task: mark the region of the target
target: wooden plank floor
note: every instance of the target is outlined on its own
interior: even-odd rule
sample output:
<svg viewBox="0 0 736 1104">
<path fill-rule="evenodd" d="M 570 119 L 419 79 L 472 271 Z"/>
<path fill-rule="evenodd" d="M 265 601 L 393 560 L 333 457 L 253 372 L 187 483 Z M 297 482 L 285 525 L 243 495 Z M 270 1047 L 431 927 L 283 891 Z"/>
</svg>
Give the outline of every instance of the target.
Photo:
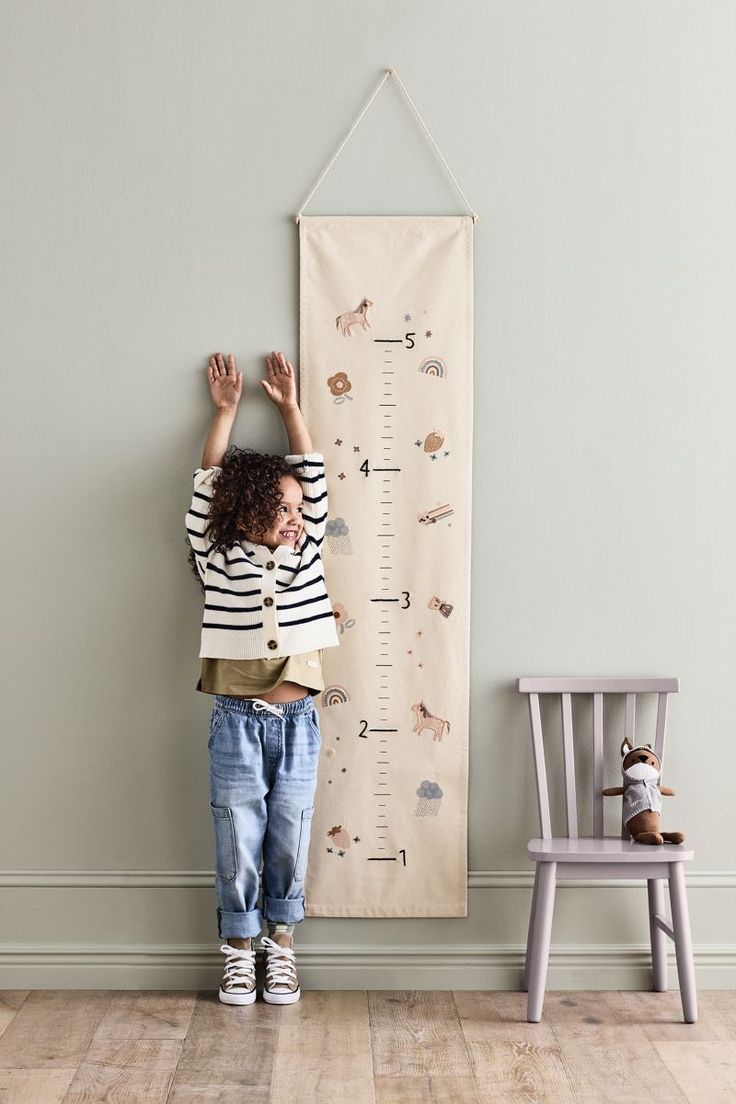
<svg viewBox="0 0 736 1104">
<path fill-rule="evenodd" d="M 178 1104 L 215 1101 L 224 1104 L 426 1104 L 625 1104 L 640 1098 L 651 1104 L 730 1104 L 736 1100 L 736 992 L 700 992 L 699 1023 L 684 1025 L 678 993 L 604 992 L 547 992 L 543 1021 L 535 1026 L 525 1021 L 525 993 L 498 991 L 304 991 L 298 1004 L 278 1008 L 262 1002 L 240 1008 L 221 1005 L 215 991 L 0 990 L 0 1104 Z"/>
</svg>

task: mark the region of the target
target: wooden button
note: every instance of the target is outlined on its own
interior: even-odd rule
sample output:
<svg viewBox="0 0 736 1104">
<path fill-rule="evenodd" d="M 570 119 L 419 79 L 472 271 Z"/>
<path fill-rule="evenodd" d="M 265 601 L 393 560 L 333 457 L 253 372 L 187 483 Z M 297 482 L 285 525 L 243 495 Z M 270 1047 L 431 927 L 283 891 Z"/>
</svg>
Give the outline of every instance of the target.
<svg viewBox="0 0 736 1104">
<path fill-rule="evenodd" d="M 271 560 L 267 562 L 266 567 L 269 570 L 273 570 L 275 566 L 275 562 Z"/>
<path fill-rule="evenodd" d="M 274 601 L 272 597 L 268 596 L 264 598 L 264 605 L 269 607 L 272 606 Z"/>
<path fill-rule="evenodd" d="M 268 647 L 273 650 L 274 649 L 278 647 L 278 644 L 276 640 L 269 640 L 268 643 Z"/>
</svg>

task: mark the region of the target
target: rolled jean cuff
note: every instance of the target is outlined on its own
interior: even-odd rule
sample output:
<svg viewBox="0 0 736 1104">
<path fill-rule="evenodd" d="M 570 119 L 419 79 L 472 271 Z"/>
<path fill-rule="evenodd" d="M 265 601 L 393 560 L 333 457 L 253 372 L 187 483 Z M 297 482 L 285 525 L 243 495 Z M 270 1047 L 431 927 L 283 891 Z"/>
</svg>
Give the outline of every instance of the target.
<svg viewBox="0 0 736 1104">
<path fill-rule="evenodd" d="M 248 912 L 236 912 L 226 911 L 218 908 L 217 912 L 218 920 L 218 933 L 221 938 L 237 937 L 246 938 L 260 935 L 263 925 L 263 919 L 261 910 L 257 908 Z"/>
<path fill-rule="evenodd" d="M 297 923 L 305 919 L 304 904 L 304 896 L 298 898 L 286 899 L 266 897 L 263 903 L 263 910 L 267 920 L 279 923 Z"/>
</svg>

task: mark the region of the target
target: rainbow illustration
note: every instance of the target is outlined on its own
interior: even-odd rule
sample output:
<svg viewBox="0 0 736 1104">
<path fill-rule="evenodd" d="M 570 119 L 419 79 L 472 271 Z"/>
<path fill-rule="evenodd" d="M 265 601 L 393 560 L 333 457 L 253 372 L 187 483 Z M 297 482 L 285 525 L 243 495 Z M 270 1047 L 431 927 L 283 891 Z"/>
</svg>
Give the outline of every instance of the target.
<svg viewBox="0 0 736 1104">
<path fill-rule="evenodd" d="M 444 378 L 446 374 L 446 367 L 443 361 L 438 357 L 431 357 L 423 360 L 418 369 L 418 372 L 433 376 Z"/>
<path fill-rule="evenodd" d="M 347 692 L 344 687 L 338 684 L 334 684 L 325 688 L 322 694 L 322 701 L 324 706 L 328 706 L 345 703 L 350 700 Z"/>
</svg>

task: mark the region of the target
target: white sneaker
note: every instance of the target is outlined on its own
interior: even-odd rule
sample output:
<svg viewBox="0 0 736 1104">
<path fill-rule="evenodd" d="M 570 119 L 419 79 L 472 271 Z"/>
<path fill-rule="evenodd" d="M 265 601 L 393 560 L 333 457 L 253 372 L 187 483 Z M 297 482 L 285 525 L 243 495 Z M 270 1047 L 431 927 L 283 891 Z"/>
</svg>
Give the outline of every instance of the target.
<svg viewBox="0 0 736 1104">
<path fill-rule="evenodd" d="M 227 1004 L 234 1005 L 248 1005 L 256 1000 L 256 954 L 254 949 L 248 950 L 234 947 L 226 943 L 219 948 L 227 957 L 222 981 L 219 990 L 219 1000 Z"/>
<path fill-rule="evenodd" d="M 300 1000 L 300 992 L 295 963 L 295 953 L 293 948 L 282 946 L 268 936 L 264 936 L 261 941 L 261 945 L 266 951 L 266 980 L 263 991 L 263 1001 L 274 1004 L 290 1004 Z"/>
</svg>

